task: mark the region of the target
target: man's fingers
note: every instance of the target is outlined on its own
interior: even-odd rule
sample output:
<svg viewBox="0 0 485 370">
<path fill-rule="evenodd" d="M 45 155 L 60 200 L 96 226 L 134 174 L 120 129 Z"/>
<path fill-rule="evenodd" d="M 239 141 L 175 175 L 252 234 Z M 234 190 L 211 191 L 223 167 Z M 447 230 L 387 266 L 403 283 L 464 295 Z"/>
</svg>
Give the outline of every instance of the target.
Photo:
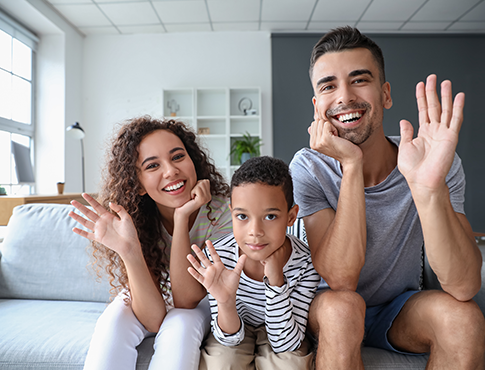
<svg viewBox="0 0 485 370">
<path fill-rule="evenodd" d="M 409 121 L 405 120 L 401 120 L 400 123 L 400 128 L 401 142 L 400 140 L 401 145 L 412 141 L 413 137 L 414 130 L 412 125 Z"/>
<path fill-rule="evenodd" d="M 461 126 L 463 122 L 463 111 L 465 103 L 465 95 L 464 93 L 460 93 L 458 94 L 457 94 L 454 101 L 453 106 L 452 116 L 450 124 L 450 128 L 458 134 L 461 128 Z"/>
<path fill-rule="evenodd" d="M 416 86 L 416 97 L 418 109 L 419 117 L 419 123 L 420 127 L 421 125 L 429 123 L 428 110 L 427 102 L 426 97 L 425 90 L 425 86 L 423 82 L 419 82 Z"/>
<path fill-rule="evenodd" d="M 453 112 L 452 89 L 451 81 L 446 80 L 441 83 L 441 92 L 442 110 L 441 115 L 440 122 L 448 127 L 449 127 L 450 123 Z"/>
<path fill-rule="evenodd" d="M 426 83 L 426 100 L 427 102 L 429 122 L 440 122 L 441 116 L 441 107 L 436 89 L 437 76 L 433 74 L 428 77 Z"/>
</svg>

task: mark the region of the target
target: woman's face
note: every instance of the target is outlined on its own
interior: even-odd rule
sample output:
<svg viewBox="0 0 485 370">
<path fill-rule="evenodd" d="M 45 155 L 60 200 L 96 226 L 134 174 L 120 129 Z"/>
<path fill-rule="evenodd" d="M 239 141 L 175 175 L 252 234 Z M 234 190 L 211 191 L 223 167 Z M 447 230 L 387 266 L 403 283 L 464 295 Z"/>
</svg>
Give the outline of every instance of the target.
<svg viewBox="0 0 485 370">
<path fill-rule="evenodd" d="M 139 153 L 137 161 L 138 177 L 142 188 L 140 195 L 148 194 L 157 204 L 159 208 L 177 208 L 181 206 L 191 199 L 191 191 L 197 183 L 197 177 L 195 167 L 182 142 L 178 136 L 167 130 L 157 130 L 147 135 L 141 142 L 138 148 Z"/>
</svg>

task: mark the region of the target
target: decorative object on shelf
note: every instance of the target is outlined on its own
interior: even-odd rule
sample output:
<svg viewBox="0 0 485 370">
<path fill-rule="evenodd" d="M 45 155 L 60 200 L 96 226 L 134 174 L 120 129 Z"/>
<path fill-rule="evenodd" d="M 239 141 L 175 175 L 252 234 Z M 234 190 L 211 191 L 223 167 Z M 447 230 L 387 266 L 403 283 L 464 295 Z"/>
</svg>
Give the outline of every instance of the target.
<svg viewBox="0 0 485 370">
<path fill-rule="evenodd" d="M 84 151 L 83 138 L 85 137 L 85 133 L 83 129 L 79 124 L 77 121 L 75 124 L 70 126 L 66 128 L 66 130 L 69 136 L 74 139 L 79 139 L 81 140 L 81 144 L 82 166 L 82 192 L 85 192 L 85 180 L 84 159 Z"/>
<path fill-rule="evenodd" d="M 253 137 L 246 131 L 242 139 L 238 139 L 233 142 L 231 147 L 230 156 L 233 155 L 237 163 L 243 164 L 247 159 L 260 155 L 260 148 L 262 144 L 262 139 L 258 137 Z"/>
<path fill-rule="evenodd" d="M 210 133 L 210 128 L 208 127 L 199 127 L 197 133 L 200 135 L 209 135 Z"/>
<path fill-rule="evenodd" d="M 180 106 L 176 101 L 175 99 L 171 99 L 171 100 L 167 102 L 167 106 L 170 110 L 170 116 L 175 117 L 180 108 Z"/>
<path fill-rule="evenodd" d="M 3 195 L 7 195 L 6 189 L 4 187 L 0 187 L 0 196 Z"/>
<path fill-rule="evenodd" d="M 251 100 L 247 97 L 242 97 L 244 98 L 241 98 L 238 104 L 238 109 L 245 115 L 254 115 L 256 114 L 256 110 L 255 109 L 251 109 L 253 104 Z"/>
</svg>

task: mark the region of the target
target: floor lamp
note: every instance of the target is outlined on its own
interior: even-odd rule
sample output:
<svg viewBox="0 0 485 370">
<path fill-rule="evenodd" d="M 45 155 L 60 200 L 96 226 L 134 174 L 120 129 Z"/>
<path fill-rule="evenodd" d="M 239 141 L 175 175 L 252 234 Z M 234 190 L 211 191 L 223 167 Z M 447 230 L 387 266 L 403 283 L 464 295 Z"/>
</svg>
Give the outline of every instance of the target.
<svg viewBox="0 0 485 370">
<path fill-rule="evenodd" d="M 85 133 L 83 129 L 79 124 L 77 121 L 74 125 L 69 126 L 66 130 L 69 136 L 74 139 L 80 139 L 81 141 L 82 163 L 82 191 L 84 194 L 85 190 L 85 183 L 84 156 L 84 151 L 83 138 L 85 137 Z"/>
</svg>

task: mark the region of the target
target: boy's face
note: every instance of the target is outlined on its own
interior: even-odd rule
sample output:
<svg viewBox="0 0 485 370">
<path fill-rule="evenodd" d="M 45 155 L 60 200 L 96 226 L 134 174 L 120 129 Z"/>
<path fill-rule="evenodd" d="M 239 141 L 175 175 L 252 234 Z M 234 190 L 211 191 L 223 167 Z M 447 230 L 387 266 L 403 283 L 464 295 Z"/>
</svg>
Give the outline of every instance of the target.
<svg viewBox="0 0 485 370">
<path fill-rule="evenodd" d="M 286 237 L 286 227 L 292 225 L 297 217 L 298 209 L 296 205 L 288 211 L 288 207 L 284 193 L 280 186 L 273 186 L 262 184 L 244 184 L 233 188 L 231 199 L 231 208 L 233 224 L 233 231 L 237 242 L 242 252 L 249 258 L 256 261 L 261 261 L 265 260 L 274 252 L 284 244 Z"/>
</svg>

